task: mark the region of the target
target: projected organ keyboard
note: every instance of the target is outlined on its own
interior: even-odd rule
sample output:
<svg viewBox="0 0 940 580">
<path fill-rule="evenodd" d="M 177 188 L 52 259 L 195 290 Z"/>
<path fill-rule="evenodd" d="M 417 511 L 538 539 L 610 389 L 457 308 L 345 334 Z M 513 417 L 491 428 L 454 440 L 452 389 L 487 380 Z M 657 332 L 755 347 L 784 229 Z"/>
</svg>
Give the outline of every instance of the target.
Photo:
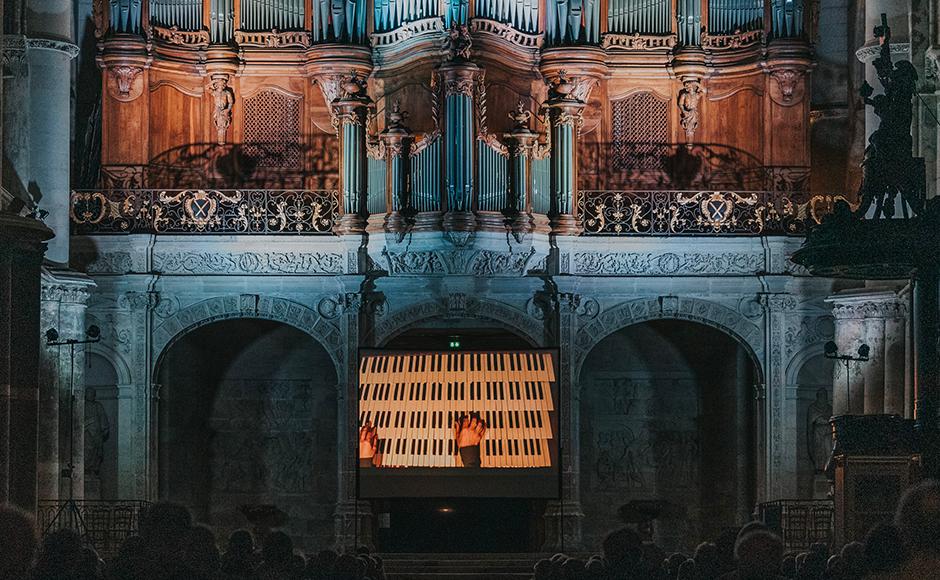
<svg viewBox="0 0 940 580">
<path fill-rule="evenodd" d="M 551 463 L 549 442 L 553 438 L 550 412 L 555 411 L 551 385 L 556 380 L 552 355 L 547 352 L 463 352 L 459 353 L 400 353 L 362 356 L 360 368 L 359 404 L 359 425 L 371 422 L 377 429 L 380 467 L 460 467 L 460 459 L 456 448 L 454 423 L 461 415 L 474 413 L 484 420 L 487 428 L 480 446 L 482 467 L 549 467 Z"/>
</svg>

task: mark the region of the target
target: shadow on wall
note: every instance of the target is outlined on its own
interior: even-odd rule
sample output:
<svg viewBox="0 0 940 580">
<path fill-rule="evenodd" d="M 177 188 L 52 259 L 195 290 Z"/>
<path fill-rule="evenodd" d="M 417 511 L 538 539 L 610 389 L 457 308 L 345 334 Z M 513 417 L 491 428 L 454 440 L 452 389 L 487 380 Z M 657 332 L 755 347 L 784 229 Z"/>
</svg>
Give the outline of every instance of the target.
<svg viewBox="0 0 940 580">
<path fill-rule="evenodd" d="M 614 142 L 582 142 L 579 146 L 579 170 L 580 186 L 584 189 L 653 189 L 676 190 L 720 189 L 736 191 L 808 191 L 809 184 L 808 168 L 784 167 L 765 167 L 761 160 L 746 151 L 722 144 L 683 144 L 656 142 Z"/>
<path fill-rule="evenodd" d="M 170 149 L 152 158 L 148 166 L 102 166 L 100 181 L 102 187 L 112 189 L 147 187 L 181 189 L 205 187 L 220 189 L 241 188 L 276 189 L 336 189 L 339 182 L 339 151 L 335 136 L 319 134 L 303 137 L 303 144 L 296 142 L 259 142 L 221 145 L 214 143 L 191 144 Z"/>
<path fill-rule="evenodd" d="M 629 326 L 606 337 L 590 352 L 582 367 L 580 379 L 581 403 L 580 407 L 582 506 L 585 516 L 585 544 L 598 546 L 607 531 L 623 524 L 617 520 L 617 508 L 632 501 L 659 502 L 664 512 L 653 524 L 654 541 L 670 550 L 692 550 L 700 541 L 713 540 L 723 530 L 746 522 L 755 498 L 756 434 L 752 390 L 756 370 L 746 350 L 730 336 L 710 327 L 686 321 L 660 320 Z"/>
<path fill-rule="evenodd" d="M 318 549 L 331 542 L 337 483 L 336 446 L 336 375 L 330 356 L 313 338 L 290 326 L 266 320 L 238 319 L 213 323 L 189 333 L 170 346 L 163 357 L 158 374 L 162 395 L 159 412 L 159 449 L 160 497 L 189 506 L 196 519 L 211 526 L 220 538 L 239 528 L 248 528 L 263 537 L 277 521 L 252 516 L 268 509 L 287 514 L 283 529 L 304 549 Z"/>
</svg>

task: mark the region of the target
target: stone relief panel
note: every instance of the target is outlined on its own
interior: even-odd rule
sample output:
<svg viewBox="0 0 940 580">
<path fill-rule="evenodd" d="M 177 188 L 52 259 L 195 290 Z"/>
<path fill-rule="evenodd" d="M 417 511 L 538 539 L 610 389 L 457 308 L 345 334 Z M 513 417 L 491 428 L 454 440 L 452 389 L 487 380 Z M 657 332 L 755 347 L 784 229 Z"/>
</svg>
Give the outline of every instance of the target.
<svg viewBox="0 0 940 580">
<path fill-rule="evenodd" d="M 212 252 L 178 252 L 155 252 L 153 256 L 153 270 L 166 274 L 257 274 L 262 273 L 285 274 L 342 274 L 344 261 L 342 253 L 266 252 L 220 253 Z"/>
<path fill-rule="evenodd" d="M 574 273 L 585 275 L 662 275 L 695 274 L 705 275 L 754 274 L 765 270 L 764 256 L 760 253 L 734 252 L 716 253 L 681 253 L 583 252 L 576 252 L 574 256 Z"/>
<path fill-rule="evenodd" d="M 389 272 L 394 275 L 453 275 L 458 274 L 488 276 L 519 276 L 524 275 L 530 262 L 535 254 L 534 247 L 528 250 L 512 252 L 506 251 L 457 249 L 451 250 L 421 250 L 397 252 L 386 249 L 382 252 Z"/>
</svg>

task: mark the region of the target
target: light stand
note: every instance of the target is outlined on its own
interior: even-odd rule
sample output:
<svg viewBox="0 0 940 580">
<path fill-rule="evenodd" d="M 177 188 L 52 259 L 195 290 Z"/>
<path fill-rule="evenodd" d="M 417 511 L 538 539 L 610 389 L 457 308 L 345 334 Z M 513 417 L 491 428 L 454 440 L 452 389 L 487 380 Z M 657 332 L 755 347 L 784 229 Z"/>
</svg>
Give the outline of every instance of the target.
<svg viewBox="0 0 940 580">
<path fill-rule="evenodd" d="M 74 381 L 74 350 L 76 345 L 100 342 L 100 329 L 94 324 L 87 329 L 86 334 L 89 338 L 84 340 L 72 339 L 60 341 L 58 333 L 55 328 L 48 329 L 45 334 L 46 340 L 46 346 L 69 346 L 70 365 L 69 384 L 69 456 L 66 468 L 62 470 L 61 476 L 69 479 L 69 492 L 68 499 L 57 510 L 54 516 L 46 526 L 42 533 L 45 535 L 52 530 L 57 521 L 66 513 L 69 523 L 77 522 L 78 532 L 81 537 L 87 537 L 87 527 L 73 496 L 74 490 L 74 410 L 75 404 Z"/>
<path fill-rule="evenodd" d="M 850 397 L 850 389 L 849 366 L 850 362 L 866 362 L 869 360 L 870 348 L 867 344 L 860 345 L 857 351 L 857 356 L 839 354 L 838 345 L 833 341 L 828 341 L 824 347 L 826 358 L 840 361 L 844 363 L 846 370 L 846 406 L 847 414 L 851 414 Z"/>
</svg>

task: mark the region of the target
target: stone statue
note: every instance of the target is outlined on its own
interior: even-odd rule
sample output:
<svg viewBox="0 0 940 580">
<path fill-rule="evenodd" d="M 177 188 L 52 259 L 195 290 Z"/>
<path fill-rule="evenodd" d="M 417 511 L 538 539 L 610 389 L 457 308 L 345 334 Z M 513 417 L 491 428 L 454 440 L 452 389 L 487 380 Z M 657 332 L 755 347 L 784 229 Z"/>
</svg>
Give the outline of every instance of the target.
<svg viewBox="0 0 940 580">
<path fill-rule="evenodd" d="M 109 421 L 103 405 L 96 400 L 96 391 L 94 387 L 85 387 L 84 425 L 84 467 L 86 476 L 99 476 L 103 457 L 103 444 L 108 440 L 110 432 Z"/>
<path fill-rule="evenodd" d="M 824 471 L 833 447 L 832 429 L 830 422 L 833 410 L 828 397 L 828 392 L 826 388 L 818 388 L 816 395 L 816 400 L 807 408 L 806 423 L 806 436 L 808 456 L 816 472 L 820 474 Z"/>
<path fill-rule="evenodd" d="M 913 143 L 911 128 L 913 115 L 912 100 L 916 92 L 917 73 L 910 61 L 900 61 L 895 64 L 891 62 L 890 45 L 891 33 L 886 21 L 886 15 L 882 14 L 882 26 L 874 28 L 874 33 L 881 45 L 880 54 L 873 62 L 880 82 L 885 89 L 884 94 L 871 98 L 874 89 L 865 81 L 859 90 L 865 104 L 872 106 L 875 114 L 880 118 L 879 126 L 870 136 L 863 163 L 863 180 L 859 194 L 861 204 L 858 211 L 864 214 L 875 203 L 874 218 L 892 218 L 895 210 L 895 198 L 899 192 L 904 200 L 918 214 L 921 210 L 925 195 L 917 167 L 918 163 L 913 156 Z"/>
</svg>

